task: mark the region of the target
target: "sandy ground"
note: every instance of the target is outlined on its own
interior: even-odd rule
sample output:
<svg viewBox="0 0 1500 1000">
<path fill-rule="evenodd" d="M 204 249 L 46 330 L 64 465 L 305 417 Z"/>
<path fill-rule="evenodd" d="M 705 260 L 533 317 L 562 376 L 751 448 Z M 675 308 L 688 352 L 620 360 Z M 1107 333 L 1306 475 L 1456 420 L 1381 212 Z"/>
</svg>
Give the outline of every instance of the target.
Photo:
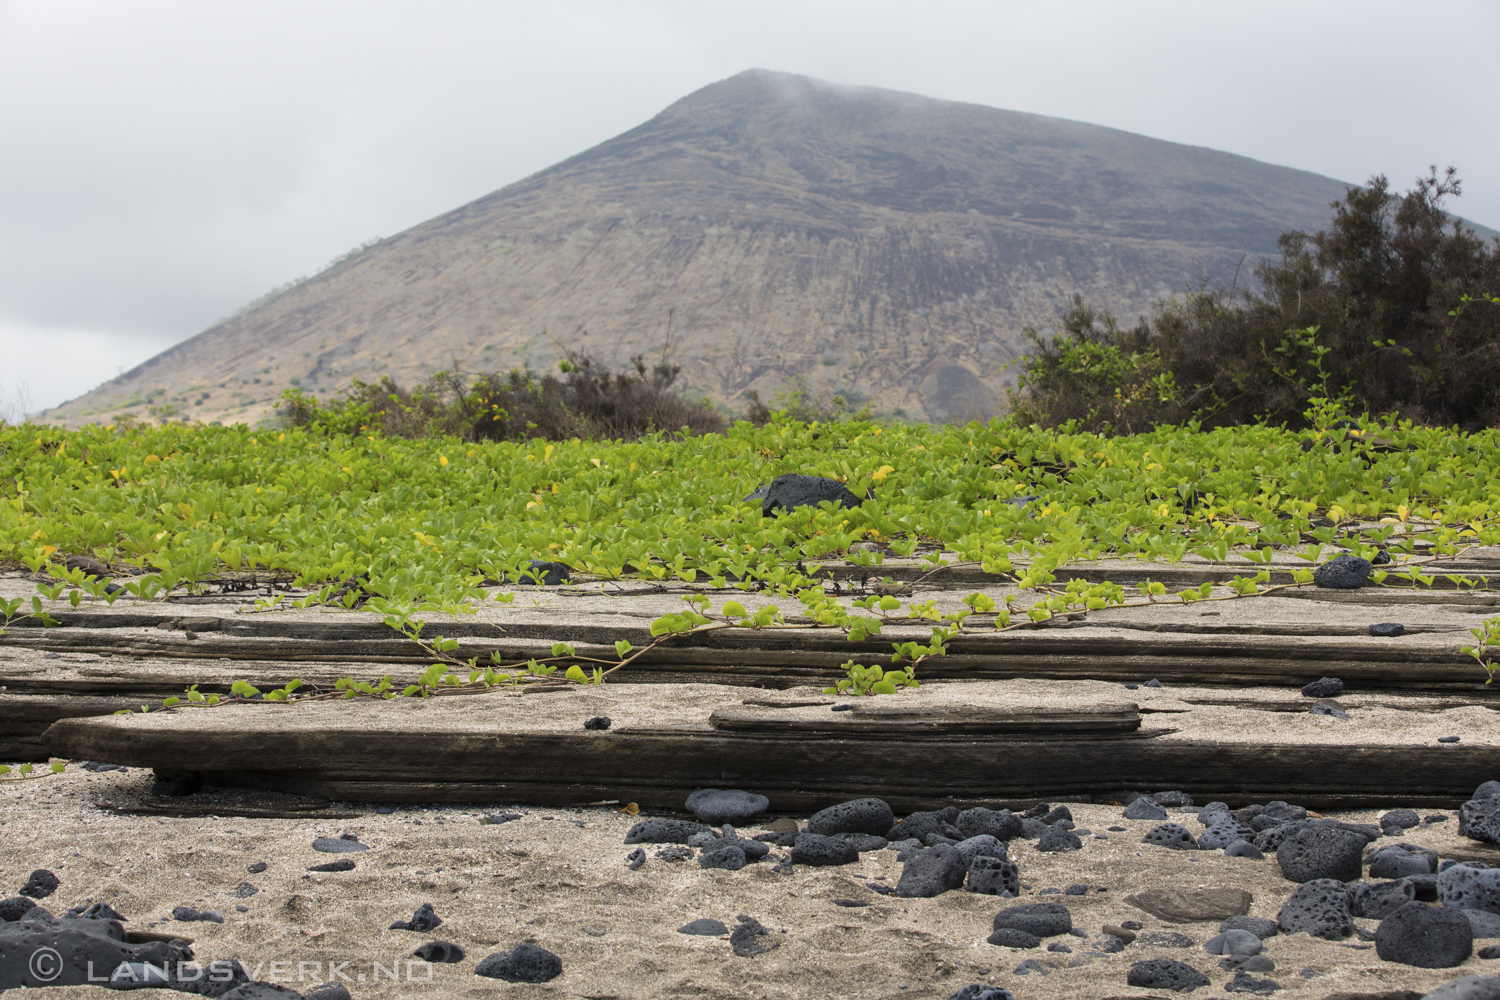
<svg viewBox="0 0 1500 1000">
<path fill-rule="evenodd" d="M 892 850 L 865 854 L 856 865 L 778 873 L 766 861 L 737 872 L 700 870 L 693 861 L 673 864 L 653 858 L 637 872 L 626 869 L 623 836 L 635 819 L 615 809 L 513 809 L 523 820 L 482 826 L 480 817 L 505 807 L 399 808 L 384 815 L 368 805 L 332 804 L 347 817 L 245 818 L 207 812 L 318 805 L 264 794 L 212 792 L 168 804 L 204 809 L 202 817 L 121 815 L 97 807 L 100 800 L 150 805 L 148 771 L 74 773 L 0 785 L 0 888 L 12 893 L 35 867 L 56 871 L 63 887 L 43 904 L 56 912 L 91 899 L 106 901 L 130 918 L 127 929 L 171 930 L 193 938 L 198 959 L 234 958 L 290 986 L 307 986 L 329 978 L 329 963 L 339 963 L 354 997 L 735 998 L 943 998 L 970 982 L 1002 984 L 1023 1000 L 1077 1000 L 1152 995 L 1124 984 L 1129 965 L 1148 957 L 1178 957 L 1210 975 L 1214 985 L 1193 995 L 1223 998 L 1229 976 L 1201 947 L 1218 923 L 1166 924 L 1124 901 L 1131 892 L 1160 887 L 1239 887 L 1253 893 L 1252 915 L 1273 917 L 1292 889 L 1273 860 L 1228 859 L 1219 852 L 1172 852 L 1138 843 L 1151 822 L 1122 820 L 1118 806 L 1069 804 L 1081 828 L 1127 827 L 1070 854 L 1039 854 L 1029 840 L 1012 843 L 1026 889 L 1021 901 L 1062 900 L 1091 937 L 1105 924 L 1138 919 L 1146 930 L 1181 931 L 1196 943 L 1187 949 L 1134 942 L 1120 954 L 1086 958 L 1089 940 L 1061 937 L 1073 954 L 1001 949 L 984 942 L 1001 900 L 954 890 L 934 899 L 895 899 L 872 892 L 866 884 L 881 877 L 893 885 L 901 871 Z M 1267 941 L 1281 998 L 1322 998 L 1340 991 L 1427 990 L 1456 976 L 1500 972 L 1500 963 L 1473 958 L 1458 970 L 1424 970 L 1383 963 L 1357 937 L 1338 944 L 1297 935 Z M 562 956 L 564 974 L 546 985 L 510 985 L 473 976 L 479 958 L 530 940 Z M 779 948 L 754 958 L 735 957 L 727 940 L 678 935 L 677 926 L 707 916 L 732 924 L 740 913 L 776 931 Z M 459 943 L 469 954 L 461 964 L 431 966 L 431 981 L 391 981 L 386 971 L 434 938 Z M 311 849 L 313 837 L 353 833 L 371 847 L 348 873 L 307 873 L 308 866 L 332 859 Z M 1411 831 L 1406 839 L 1450 856 L 1473 856 L 1484 848 L 1457 836 L 1453 819 Z M 445 922 L 428 935 L 384 929 L 428 901 Z M 168 915 L 177 904 L 222 910 L 225 924 L 173 922 Z M 57 999 L 114 996 L 91 987 L 66 987 L 43 994 Z M 1082 883 L 1091 888 L 1084 897 L 1038 896 L 1041 889 Z M 1047 974 L 1012 972 L 1028 957 L 1049 966 Z M 229 894 L 244 881 L 260 890 L 243 901 Z M 1338 817 L 1368 823 L 1378 814 L 1359 811 Z M 867 907 L 841 908 L 838 898 L 869 902 Z M 245 870 L 259 860 L 269 865 L 261 875 Z M 142 999 L 182 994 L 145 990 Z"/>
</svg>

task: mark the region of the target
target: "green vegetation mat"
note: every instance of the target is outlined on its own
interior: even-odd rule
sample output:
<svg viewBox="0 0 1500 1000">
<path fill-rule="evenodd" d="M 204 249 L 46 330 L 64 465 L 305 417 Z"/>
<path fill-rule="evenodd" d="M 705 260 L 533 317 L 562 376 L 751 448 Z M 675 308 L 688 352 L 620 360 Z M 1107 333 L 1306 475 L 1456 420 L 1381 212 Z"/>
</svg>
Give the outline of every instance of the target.
<svg viewBox="0 0 1500 1000">
<path fill-rule="evenodd" d="M 724 434 L 618 442 L 486 442 L 350 437 L 238 427 L 87 428 L 73 431 L 25 426 L 0 428 L 0 560 L 45 573 L 34 602 L 0 602 L 7 619 L 61 600 L 116 599 L 101 579 L 64 565 L 65 556 L 93 556 L 119 571 L 125 592 L 149 599 L 248 574 L 273 575 L 312 591 L 296 605 L 363 606 L 407 632 L 418 613 L 459 611 L 496 596 L 494 581 L 517 581 L 532 559 L 554 560 L 601 579 L 636 577 L 671 585 L 797 593 L 814 621 L 865 638 L 902 605 L 890 595 L 856 603 L 880 617 L 854 615 L 813 580 L 807 562 L 835 558 L 869 566 L 875 577 L 886 554 L 975 563 L 1039 593 L 1026 609 L 997 609 L 980 594 L 957 619 L 914 604 L 901 615 L 930 619 L 943 628 L 1008 627 L 1012 611 L 1033 619 L 1124 602 L 1120 585 L 1076 580 L 1052 587 L 1061 564 L 1104 556 L 1176 561 L 1192 555 L 1246 569 L 1229 586 L 1246 596 L 1262 590 L 1274 546 L 1292 547 L 1308 564 L 1297 580 L 1338 552 L 1393 557 L 1371 580 L 1387 586 L 1430 586 L 1444 559 L 1472 546 L 1500 543 L 1500 436 L 1397 424 L 1300 431 L 1248 425 L 1205 432 L 1181 427 L 1122 437 L 1021 428 L 1000 420 L 963 427 L 882 427 L 868 422 L 739 424 Z M 868 500 L 856 508 L 807 508 L 763 518 L 759 504 L 742 500 L 758 485 L 787 472 L 834 477 Z M 710 613 L 707 594 L 694 594 L 688 612 L 659 621 L 663 634 L 712 625 L 773 626 L 737 603 Z M 941 628 L 932 645 L 908 650 L 913 659 L 941 652 Z M 1197 587 L 1177 595 L 1184 601 L 1210 596 Z"/>
</svg>

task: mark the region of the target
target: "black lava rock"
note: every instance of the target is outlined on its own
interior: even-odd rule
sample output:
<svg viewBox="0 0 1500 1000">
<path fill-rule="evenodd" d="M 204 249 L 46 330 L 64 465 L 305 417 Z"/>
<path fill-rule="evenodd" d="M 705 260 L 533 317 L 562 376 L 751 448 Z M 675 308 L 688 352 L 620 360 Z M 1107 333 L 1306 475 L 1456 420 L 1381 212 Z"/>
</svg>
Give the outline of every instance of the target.
<svg viewBox="0 0 1500 1000">
<path fill-rule="evenodd" d="M 698 936 L 720 936 L 730 933 L 725 924 L 718 920 L 707 918 L 699 918 L 677 929 L 677 933 Z"/>
<path fill-rule="evenodd" d="M 731 932 L 730 939 L 731 947 L 735 955 L 741 957 L 751 957 L 766 953 L 780 946 L 780 942 L 774 938 L 771 931 L 763 926 L 755 919 L 741 914 L 738 918 L 740 924 Z"/>
<path fill-rule="evenodd" d="M 1229 857 L 1240 857 L 1251 859 L 1260 860 L 1264 858 L 1264 853 L 1250 841 L 1240 840 L 1227 845 L 1224 849 L 1225 855 Z"/>
<path fill-rule="evenodd" d="M 694 834 L 707 832 L 714 835 L 718 832 L 709 827 L 691 821 L 657 818 L 640 821 L 632 826 L 624 839 L 625 844 L 650 843 L 672 843 L 685 844 Z"/>
<path fill-rule="evenodd" d="M 144 967 L 147 962 L 156 967 L 155 985 L 176 986 L 172 979 L 163 980 L 159 970 L 176 968 L 176 963 L 188 960 L 192 953 L 182 943 L 152 942 L 135 945 L 126 942 L 119 922 L 109 919 L 85 918 L 55 918 L 36 908 L 18 921 L 0 923 L 0 953 L 6 957 L 0 964 L 0 990 L 88 984 L 91 967 L 96 986 L 101 975 L 109 976 L 122 965 L 130 966 L 120 978 L 139 976 L 143 983 L 149 972 Z"/>
<path fill-rule="evenodd" d="M 465 959 L 465 950 L 457 944 L 441 940 L 426 942 L 416 949 L 412 955 L 432 963 L 455 964 Z"/>
<path fill-rule="evenodd" d="M 1491 960 L 1500 959 L 1500 945 L 1490 945 L 1481 949 L 1476 953 L 1479 958 L 1487 960 Z"/>
<path fill-rule="evenodd" d="M 930 898 L 950 890 L 962 887 L 967 873 L 967 867 L 963 855 L 953 847 L 944 845 L 917 851 L 904 862 L 902 873 L 895 889 L 895 896 L 911 898 Z"/>
<path fill-rule="evenodd" d="M 1401 843 L 1380 848 L 1371 855 L 1369 863 L 1369 876 L 1373 879 L 1400 879 L 1412 875 L 1436 873 L 1439 859 L 1436 853 L 1416 845 Z"/>
<path fill-rule="evenodd" d="M 926 844 L 933 835 L 946 837 L 956 842 L 965 838 L 962 833 L 955 824 L 959 811 L 955 806 L 936 811 L 921 811 L 912 813 L 898 824 L 894 824 L 884 834 L 888 840 L 917 839 Z"/>
<path fill-rule="evenodd" d="M 36 899 L 42 899 L 50 896 L 60 887 L 60 881 L 52 871 L 42 869 L 32 871 L 24 886 L 19 891 L 20 895 Z"/>
<path fill-rule="evenodd" d="M 1123 815 L 1125 819 L 1138 820 L 1151 820 L 1156 821 L 1165 820 L 1168 814 L 1164 807 L 1148 796 L 1143 796 L 1136 799 L 1125 807 Z"/>
<path fill-rule="evenodd" d="M 1074 819 L 1070 810 L 1066 805 L 1060 805 L 1039 818 L 1046 825 L 1051 826 L 1060 821 L 1065 820 L 1071 823 Z"/>
<path fill-rule="evenodd" d="M 260 861 L 247 866 L 247 872 L 254 874 L 258 874 L 266 871 L 268 866 L 266 862 Z"/>
<path fill-rule="evenodd" d="M 232 898 L 247 899 L 261 891 L 256 887 L 248 882 L 242 882 L 233 889 L 228 892 Z"/>
<path fill-rule="evenodd" d="M 1335 826 L 1313 826 L 1297 832 L 1286 838 L 1277 849 L 1277 860 L 1284 877 L 1295 882 L 1304 883 L 1321 879 L 1337 879 L 1344 882 L 1350 882 L 1360 879 L 1363 851 L 1367 842 L 1357 834 Z"/>
<path fill-rule="evenodd" d="M 699 856 L 698 861 L 701 868 L 706 869 L 710 868 L 737 871 L 745 867 L 747 863 L 745 852 L 738 846 L 723 846 L 710 850 L 706 850 Z"/>
<path fill-rule="evenodd" d="M 347 988 L 342 983 L 331 982 L 315 986 L 308 990 L 303 991 L 303 1000 L 353 1000 Z"/>
<path fill-rule="evenodd" d="M 1006 927 L 994 930 L 986 939 L 987 943 L 994 945 L 1014 948 L 1027 949 L 1039 947 L 1042 939 L 1035 935 L 1015 928 Z"/>
<path fill-rule="evenodd" d="M 988 835 L 1003 843 L 1021 836 L 1022 820 L 1008 809 L 992 810 L 980 806 L 959 812 L 953 824 L 966 839 L 982 835 Z"/>
<path fill-rule="evenodd" d="M 1244 930 L 1263 940 L 1276 935 L 1278 931 L 1277 922 L 1268 918 L 1264 918 L 1245 915 L 1235 915 L 1227 918 L 1221 922 L 1219 930 L 1222 934 L 1230 930 Z"/>
<path fill-rule="evenodd" d="M 637 870 L 645 864 L 647 860 L 646 852 L 641 848 L 638 847 L 628 855 L 626 859 L 628 868 L 633 871 Z"/>
<path fill-rule="evenodd" d="M 843 833 L 865 833 L 890 837 L 886 833 L 895 823 L 894 814 L 889 805 L 879 798 L 863 798 L 832 806 L 815 813 L 808 821 L 806 831 L 813 834 L 828 835 Z"/>
<path fill-rule="evenodd" d="M 1395 826 L 1405 829 L 1419 826 L 1421 822 L 1419 815 L 1412 809 L 1395 809 L 1387 812 L 1381 816 L 1380 823 L 1381 827 Z"/>
<path fill-rule="evenodd" d="M 778 509 L 789 511 L 800 506 L 813 506 L 826 501 L 831 501 L 847 508 L 857 507 L 861 501 L 842 483 L 828 478 L 793 474 L 777 476 L 768 484 L 760 487 L 746 497 L 744 501 L 762 500 L 762 514 L 767 517 Z"/>
<path fill-rule="evenodd" d="M 320 837 L 313 841 L 312 846 L 315 851 L 326 853 L 349 853 L 362 852 L 368 850 L 368 846 L 361 843 L 354 839 L 343 837 L 338 838 Z"/>
<path fill-rule="evenodd" d="M 1406 632 L 1404 626 L 1400 623 L 1389 622 L 1369 625 L 1368 634 L 1374 637 L 1400 637 Z"/>
<path fill-rule="evenodd" d="M 562 962 L 559 956 L 534 944 L 523 942 L 509 951 L 492 954 L 481 961 L 474 970 L 475 975 L 512 982 L 537 983 L 548 982 L 562 973 Z"/>
<path fill-rule="evenodd" d="M 600 716 L 587 718 L 582 725 L 584 729 L 590 731 L 601 731 L 609 729 L 611 725 L 611 718 Z"/>
<path fill-rule="evenodd" d="M 1349 908 L 1354 917 L 1369 919 L 1382 919 L 1401 906 L 1415 900 L 1415 889 L 1409 882 L 1402 880 L 1372 884 L 1363 882 L 1355 882 L 1349 886 Z"/>
<path fill-rule="evenodd" d="M 423 903 L 414 913 L 410 921 L 397 921 L 392 923 L 388 929 L 398 929 L 419 932 L 427 932 L 442 924 L 442 919 L 436 915 L 435 911 L 430 903 Z"/>
<path fill-rule="evenodd" d="M 1007 857 L 1008 845 L 989 835 L 981 835 L 968 838 L 952 846 L 960 853 L 963 858 L 966 868 L 971 865 L 975 858 L 982 856 L 1003 858 Z"/>
<path fill-rule="evenodd" d="M 481 825 L 500 825 L 522 819 L 524 815 L 516 813 L 498 813 L 483 817 L 480 821 Z"/>
<path fill-rule="evenodd" d="M 1303 696 L 1311 698 L 1332 698 L 1341 695 L 1344 690 L 1344 684 L 1341 679 L 1334 677 L 1323 677 L 1318 680 L 1310 682 L 1300 689 Z"/>
<path fill-rule="evenodd" d="M 195 794 L 203 788 L 204 780 L 201 774 L 195 771 L 183 772 L 165 771 L 157 768 L 153 773 L 152 795 L 166 797 L 181 797 Z"/>
<path fill-rule="evenodd" d="M 537 560 L 529 560 L 527 567 L 519 571 L 514 578 L 507 578 L 507 582 L 517 583 L 526 585 L 555 586 L 568 582 L 571 578 L 571 567 L 561 562 Z"/>
<path fill-rule="evenodd" d="M 1472 800 L 1480 800 L 1490 798 L 1500 798 L 1500 781 L 1494 780 L 1490 780 L 1480 784 L 1471 797 Z"/>
<path fill-rule="evenodd" d="M 855 848 L 857 852 L 864 853 L 882 850 L 889 846 L 889 842 L 883 837 L 861 833 L 845 833 L 836 835 L 836 839 L 843 840 Z"/>
<path fill-rule="evenodd" d="M 1228 812 L 1212 815 L 1213 822 L 1197 837 L 1199 849 L 1216 850 L 1226 848 L 1233 843 L 1251 840 L 1256 832 Z"/>
<path fill-rule="evenodd" d="M 1492 844 L 1500 844 L 1500 798 L 1490 797 L 1488 798 L 1476 798 L 1464 803 L 1460 808 L 1459 834 L 1468 838 Z"/>
<path fill-rule="evenodd" d="M 727 823 L 738 825 L 764 813 L 770 801 L 764 796 L 739 790 L 701 789 L 692 793 L 686 800 L 685 808 L 696 816 L 701 822 L 717 826 Z"/>
<path fill-rule="evenodd" d="M 1436 881 L 1439 898 L 1445 907 L 1480 910 L 1500 914 L 1500 868 L 1484 868 L 1478 863 L 1469 862 L 1451 865 L 1438 874 Z"/>
<path fill-rule="evenodd" d="M 791 854 L 791 863 L 813 866 L 835 866 L 858 862 L 859 854 L 855 847 L 848 842 L 834 837 L 811 833 L 802 833 L 797 835 Z"/>
<path fill-rule="evenodd" d="M 307 870 L 311 872 L 342 872 L 355 870 L 356 866 L 354 861 L 346 858 L 336 861 L 318 865 L 310 866 Z"/>
<path fill-rule="evenodd" d="M 1020 894 L 1019 869 L 1015 863 L 1001 858 L 982 856 L 976 856 L 970 864 L 966 878 L 966 887 L 969 891 L 982 894 L 999 895 L 1007 893 L 1013 898 Z"/>
<path fill-rule="evenodd" d="M 655 853 L 655 857 L 669 863 L 677 863 L 692 859 L 694 855 L 693 849 L 688 847 L 678 847 L 674 846 L 661 849 Z M 644 853 L 639 847 L 637 851 Z"/>
<path fill-rule="evenodd" d="M 12 922 L 19 920 L 27 913 L 36 907 L 36 903 L 31 899 L 24 896 L 15 896 L 0 901 L 0 921 Z"/>
<path fill-rule="evenodd" d="M 1012 928 L 1043 938 L 1069 933 L 1073 925 L 1070 911 L 1063 904 L 1046 902 L 1012 906 L 998 912 L 993 920 L 992 929 Z"/>
<path fill-rule="evenodd" d="M 1283 905 L 1278 914 L 1277 922 L 1281 931 L 1288 934 L 1303 932 L 1315 937 L 1338 941 L 1354 934 L 1354 926 L 1348 903 L 1348 890 L 1343 882 L 1333 879 L 1320 879 L 1305 883 L 1297 888 Z"/>
<path fill-rule="evenodd" d="M 1016 1000 L 1011 991 L 993 985 L 977 984 L 970 984 L 951 994 L 946 1000 Z"/>
<path fill-rule="evenodd" d="M 1273 980 L 1256 978 L 1250 975 L 1242 969 L 1238 969 L 1231 980 L 1225 984 L 1225 991 L 1232 993 L 1247 993 L 1257 995 L 1269 995 L 1281 989 L 1280 985 Z"/>
<path fill-rule="evenodd" d="M 210 909 L 202 911 L 186 906 L 177 906 L 172 911 L 172 916 L 174 920 L 185 922 L 196 922 L 201 921 L 205 922 L 224 923 L 224 917 L 220 911 Z"/>
<path fill-rule="evenodd" d="M 1408 902 L 1395 910 L 1382 920 L 1376 931 L 1375 944 L 1377 953 L 1382 960 L 1423 968 L 1452 968 L 1467 960 L 1472 953 L 1473 934 L 1469 921 L 1461 912 L 1445 907 L 1437 907 L 1419 902 Z"/>
<path fill-rule="evenodd" d="M 1345 554 L 1318 566 L 1314 571 L 1314 582 L 1317 587 L 1333 589 L 1356 589 L 1361 588 L 1374 570 L 1369 560 Z"/>
<path fill-rule="evenodd" d="M 1460 743 L 1461 737 L 1454 735 L 1449 736 L 1441 736 L 1437 738 L 1437 742 L 1447 744 Z"/>
<path fill-rule="evenodd" d="M 1194 850 L 1199 847 L 1192 834 L 1184 827 L 1176 823 L 1162 823 L 1150 830 L 1142 839 L 1142 843 L 1178 850 Z"/>
<path fill-rule="evenodd" d="M 1081 850 L 1083 845 L 1081 840 L 1076 834 L 1060 825 L 1055 825 L 1048 828 L 1046 832 L 1040 837 L 1036 849 L 1041 852 L 1065 852 Z"/>
<path fill-rule="evenodd" d="M 1127 974 L 1127 986 L 1150 989 L 1164 989 L 1174 991 L 1188 991 L 1211 984 L 1209 978 L 1190 965 L 1180 961 L 1160 958 L 1154 958 L 1134 963 Z"/>
</svg>

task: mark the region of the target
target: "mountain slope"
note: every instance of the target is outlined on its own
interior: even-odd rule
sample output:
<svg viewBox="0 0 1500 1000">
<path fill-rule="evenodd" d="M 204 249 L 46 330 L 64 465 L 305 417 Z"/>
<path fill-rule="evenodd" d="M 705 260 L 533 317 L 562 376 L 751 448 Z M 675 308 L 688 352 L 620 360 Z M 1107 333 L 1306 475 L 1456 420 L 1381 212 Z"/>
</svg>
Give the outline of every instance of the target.
<svg viewBox="0 0 1500 1000">
<path fill-rule="evenodd" d="M 994 411 L 1004 363 L 1020 354 L 1022 327 L 1051 325 L 1075 291 L 1127 317 L 1199 281 L 1243 281 L 1285 228 L 1322 229 L 1347 185 L 1313 174 L 1082 123 L 751 70 L 689 95 L 644 124 L 573 158 L 397 235 L 198 335 L 47 415 L 74 423 L 170 400 L 196 419 L 258 419 L 292 381 L 321 394 L 386 373 L 407 384 L 442 366 L 486 370 L 552 363 L 566 344 L 619 364 L 634 353 L 657 354 L 670 327 L 688 389 L 739 408 L 752 387 L 768 398 L 791 377 L 916 417 L 936 420 Z"/>
</svg>

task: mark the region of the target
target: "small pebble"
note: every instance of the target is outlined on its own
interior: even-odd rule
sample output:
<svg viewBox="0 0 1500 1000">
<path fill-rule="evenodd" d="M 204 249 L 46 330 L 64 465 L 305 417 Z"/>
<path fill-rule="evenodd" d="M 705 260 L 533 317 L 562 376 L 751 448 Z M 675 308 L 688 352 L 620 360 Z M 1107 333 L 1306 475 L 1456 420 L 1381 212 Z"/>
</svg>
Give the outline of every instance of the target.
<svg viewBox="0 0 1500 1000">
<path fill-rule="evenodd" d="M 1448 744 L 1460 742 L 1460 737 L 1455 735 L 1448 736 L 1437 737 L 1437 742 L 1442 743 L 1448 743 Z"/>
<path fill-rule="evenodd" d="M 1161 688 L 1162 684 L 1157 678 L 1153 678 L 1143 683 L 1145 684 L 1141 686 L 1149 688 Z"/>
<path fill-rule="evenodd" d="M 1405 631 L 1403 624 L 1391 622 L 1393 623 L 1382 623 L 1370 625 L 1368 629 L 1369 635 L 1376 637 L 1398 637 L 1403 635 Z"/>
<path fill-rule="evenodd" d="M 852 704 L 839 704 L 832 706 L 832 711 L 839 712 L 852 711 L 855 706 Z"/>
<path fill-rule="evenodd" d="M 243 904 L 237 904 L 235 907 L 236 911 L 241 913 L 248 912 L 249 907 Z"/>
<path fill-rule="evenodd" d="M 258 874 L 266 871 L 268 866 L 266 862 L 260 861 L 247 866 L 247 871 L 252 874 Z"/>
<path fill-rule="evenodd" d="M 1128 683 L 1123 686 L 1129 690 L 1138 690 L 1140 686 L 1139 684 Z"/>
<path fill-rule="evenodd" d="M 1074 884 L 1067 887 L 1064 891 L 1065 895 L 1076 896 L 1086 895 L 1088 891 L 1088 886 L 1081 884 Z"/>
<path fill-rule="evenodd" d="M 595 731 L 607 730 L 611 724 L 610 718 L 606 717 L 592 717 L 585 720 L 582 727 L 586 730 Z"/>
</svg>

